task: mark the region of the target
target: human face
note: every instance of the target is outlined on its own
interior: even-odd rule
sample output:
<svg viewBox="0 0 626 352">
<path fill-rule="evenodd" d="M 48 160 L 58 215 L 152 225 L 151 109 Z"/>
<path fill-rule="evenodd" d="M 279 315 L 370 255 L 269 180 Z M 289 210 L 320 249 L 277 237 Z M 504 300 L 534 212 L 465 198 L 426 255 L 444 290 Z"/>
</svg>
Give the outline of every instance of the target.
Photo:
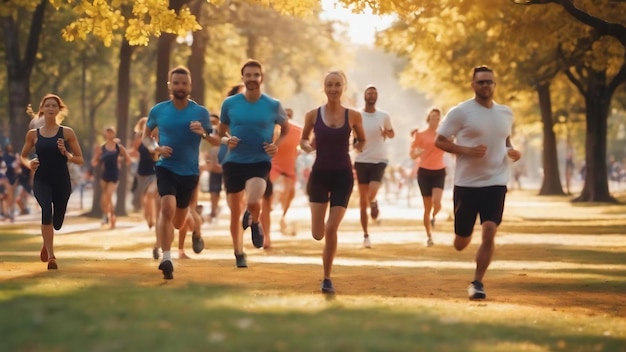
<svg viewBox="0 0 626 352">
<path fill-rule="evenodd" d="M 364 99 L 367 105 L 371 105 L 372 106 L 376 104 L 377 100 L 377 90 L 374 88 L 369 88 L 365 91 L 364 95 Z"/>
<path fill-rule="evenodd" d="M 434 110 L 430 112 L 427 117 L 427 122 L 429 125 L 430 126 L 437 127 L 439 124 L 441 116 L 440 112 L 436 110 Z"/>
<path fill-rule="evenodd" d="M 60 107 L 58 101 L 54 98 L 48 98 L 43 101 L 40 110 L 43 111 L 45 117 L 54 118 L 57 116 L 60 111 Z"/>
<path fill-rule="evenodd" d="M 191 92 L 191 84 L 189 76 L 185 74 L 177 73 L 172 73 L 169 84 L 169 88 L 173 97 L 178 100 L 183 100 L 188 98 Z"/>
<path fill-rule="evenodd" d="M 491 99 L 493 95 L 495 88 L 496 84 L 494 74 L 490 72 L 477 72 L 473 79 L 472 84 L 476 96 L 482 99 Z"/>
<path fill-rule="evenodd" d="M 263 80 L 263 76 L 260 68 L 253 66 L 248 66 L 244 68 L 243 73 L 242 79 L 244 84 L 247 91 L 252 91 L 260 89 L 261 84 Z"/>
<path fill-rule="evenodd" d="M 329 100 L 338 100 L 341 98 L 344 88 L 344 83 L 342 78 L 339 74 L 333 73 L 329 73 L 326 77 L 324 81 L 324 90 Z"/>
</svg>

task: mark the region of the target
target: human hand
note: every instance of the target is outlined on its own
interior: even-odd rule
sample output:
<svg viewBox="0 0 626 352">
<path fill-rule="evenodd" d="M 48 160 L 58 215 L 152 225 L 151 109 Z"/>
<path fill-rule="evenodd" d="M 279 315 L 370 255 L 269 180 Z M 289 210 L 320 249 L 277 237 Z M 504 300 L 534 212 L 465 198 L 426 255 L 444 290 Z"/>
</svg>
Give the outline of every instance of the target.
<svg viewBox="0 0 626 352">
<path fill-rule="evenodd" d="M 66 156 L 67 150 L 65 144 L 65 142 L 63 138 L 58 138 L 57 141 L 57 146 L 59 150 L 62 155 Z"/>
<path fill-rule="evenodd" d="M 484 157 L 486 155 L 487 149 L 486 145 L 482 144 L 480 144 L 473 147 L 469 147 L 468 150 L 470 152 L 466 153 L 470 156 L 480 158 Z"/>
<path fill-rule="evenodd" d="M 161 157 L 166 158 L 171 157 L 172 153 L 173 155 L 173 150 L 171 147 L 167 146 L 160 146 L 156 148 L 155 147 L 154 153 L 161 156 Z"/>
<path fill-rule="evenodd" d="M 28 165 L 30 170 L 34 171 L 39 167 L 40 163 L 38 158 L 33 158 L 35 159 L 30 160 L 29 165 Z"/>
<path fill-rule="evenodd" d="M 507 154 L 510 159 L 514 162 L 518 161 L 521 157 L 521 152 L 511 147 L 512 148 L 507 148 Z"/>
<path fill-rule="evenodd" d="M 278 150 L 278 146 L 274 145 L 276 144 L 264 142 L 263 147 L 265 151 L 270 157 L 274 157 L 276 154 Z"/>
<path fill-rule="evenodd" d="M 194 133 L 200 135 L 202 135 L 207 132 L 204 129 L 202 125 L 199 121 L 191 121 L 189 127 L 190 131 Z"/>
<path fill-rule="evenodd" d="M 227 145 L 229 149 L 233 149 L 233 148 L 237 147 L 238 144 L 240 140 L 239 138 L 235 136 L 231 136 L 228 140 Z"/>
</svg>

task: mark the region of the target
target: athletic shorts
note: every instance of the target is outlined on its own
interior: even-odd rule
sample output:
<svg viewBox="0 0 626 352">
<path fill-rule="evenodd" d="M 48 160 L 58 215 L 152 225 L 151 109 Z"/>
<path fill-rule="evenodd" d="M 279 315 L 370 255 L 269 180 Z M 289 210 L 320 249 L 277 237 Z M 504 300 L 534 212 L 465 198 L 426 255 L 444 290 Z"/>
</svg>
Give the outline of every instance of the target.
<svg viewBox="0 0 626 352">
<path fill-rule="evenodd" d="M 266 162 L 250 163 L 237 163 L 229 162 L 223 165 L 223 174 L 226 193 L 237 193 L 243 191 L 247 180 L 257 177 L 262 178 L 267 181 L 270 169 L 271 169 L 271 162 L 267 161 Z"/>
<path fill-rule="evenodd" d="M 210 172 L 209 173 L 209 178 L 208 180 L 209 188 L 208 188 L 210 193 L 218 193 L 222 191 L 223 175 L 222 173 Z"/>
<path fill-rule="evenodd" d="M 432 170 L 419 167 L 417 174 L 417 180 L 420 190 L 422 197 L 431 197 L 433 188 L 438 188 L 443 189 L 445 184 L 446 170 L 445 168 L 437 170 Z"/>
<path fill-rule="evenodd" d="M 502 219 L 507 188 L 506 186 L 498 186 L 480 187 L 476 188 L 455 186 L 453 192 L 453 197 L 455 220 L 454 219 L 455 234 L 462 237 L 468 237 L 472 235 L 477 216 L 480 215 L 480 223 L 482 224 L 486 221 L 491 221 L 500 226 Z"/>
<path fill-rule="evenodd" d="M 176 208 L 183 209 L 188 207 L 194 191 L 198 183 L 199 175 L 190 175 L 184 176 L 176 174 L 164 167 L 157 166 L 155 167 L 157 182 L 157 187 L 159 196 L 174 195 L 176 199 Z"/>
<path fill-rule="evenodd" d="M 371 182 L 380 182 L 382 181 L 387 164 L 383 162 L 379 163 L 373 163 L 355 162 L 354 167 L 356 171 L 357 178 L 358 184 L 368 184 Z"/>
<path fill-rule="evenodd" d="M 307 185 L 307 191 L 310 203 L 326 203 L 330 201 L 330 207 L 339 206 L 347 208 L 354 184 L 354 179 L 352 170 L 339 170 L 335 171 L 317 170 L 312 170 Z"/>
</svg>

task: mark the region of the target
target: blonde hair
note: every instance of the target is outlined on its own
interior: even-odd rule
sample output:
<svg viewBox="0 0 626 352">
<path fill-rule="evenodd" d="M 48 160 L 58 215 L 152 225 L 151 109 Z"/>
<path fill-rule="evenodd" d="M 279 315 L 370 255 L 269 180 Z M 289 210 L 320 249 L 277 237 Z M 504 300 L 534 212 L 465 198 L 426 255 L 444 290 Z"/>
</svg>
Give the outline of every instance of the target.
<svg viewBox="0 0 626 352">
<path fill-rule="evenodd" d="M 135 133 L 142 133 L 144 130 L 148 119 L 147 117 L 143 117 L 138 120 L 133 129 Z"/>
<path fill-rule="evenodd" d="M 45 113 L 42 111 L 45 101 L 49 99 L 54 99 L 57 103 L 59 107 L 59 112 L 55 118 L 57 124 L 61 124 L 69 112 L 68 108 L 60 97 L 54 94 L 49 93 L 44 96 L 41 101 L 39 106 L 39 110 L 36 117 L 42 117 Z"/>
</svg>

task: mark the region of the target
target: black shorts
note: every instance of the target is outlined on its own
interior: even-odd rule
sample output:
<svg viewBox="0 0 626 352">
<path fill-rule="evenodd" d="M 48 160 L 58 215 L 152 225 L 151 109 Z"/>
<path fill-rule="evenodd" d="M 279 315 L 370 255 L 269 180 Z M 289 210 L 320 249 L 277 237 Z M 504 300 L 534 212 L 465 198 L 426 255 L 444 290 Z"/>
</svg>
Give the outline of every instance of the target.
<svg viewBox="0 0 626 352">
<path fill-rule="evenodd" d="M 209 172 L 209 177 L 208 181 L 209 185 L 209 189 L 208 187 L 210 193 L 217 193 L 221 192 L 222 189 L 223 177 L 222 173 Z"/>
<path fill-rule="evenodd" d="M 480 222 L 490 221 L 494 222 L 499 226 L 502 220 L 507 186 L 494 186 L 474 188 L 454 186 L 453 197 L 455 220 L 454 219 L 455 234 L 462 237 L 468 237 L 472 235 L 477 215 L 480 215 Z"/>
<path fill-rule="evenodd" d="M 437 170 L 432 170 L 426 169 L 419 167 L 417 174 L 417 180 L 420 190 L 422 197 L 431 197 L 433 188 L 438 188 L 443 189 L 445 184 L 446 170 L 445 168 Z"/>
<path fill-rule="evenodd" d="M 164 167 L 157 166 L 155 168 L 158 192 L 160 196 L 173 195 L 176 197 L 176 208 L 183 209 L 188 207 L 194 191 L 198 183 L 199 175 L 193 175 L 183 176 L 175 173 Z"/>
<path fill-rule="evenodd" d="M 339 206 L 347 208 L 354 184 L 354 179 L 352 170 L 324 171 L 313 170 L 310 175 L 307 186 L 307 191 L 310 203 L 325 203 L 330 201 L 330 206 Z"/>
<path fill-rule="evenodd" d="M 266 189 L 263 198 L 268 199 L 272 196 L 273 192 L 273 184 L 269 178 L 266 181 Z"/>
<path fill-rule="evenodd" d="M 223 174 L 226 193 L 237 193 L 243 191 L 247 180 L 257 177 L 265 179 L 267 182 L 270 169 L 271 169 L 271 162 L 267 161 L 266 162 L 250 163 L 235 163 L 229 162 L 223 165 Z"/>
<path fill-rule="evenodd" d="M 382 162 L 380 163 L 373 163 L 355 162 L 354 167 L 356 171 L 357 178 L 358 184 L 368 184 L 371 182 L 380 182 L 382 181 L 387 163 Z"/>
</svg>

